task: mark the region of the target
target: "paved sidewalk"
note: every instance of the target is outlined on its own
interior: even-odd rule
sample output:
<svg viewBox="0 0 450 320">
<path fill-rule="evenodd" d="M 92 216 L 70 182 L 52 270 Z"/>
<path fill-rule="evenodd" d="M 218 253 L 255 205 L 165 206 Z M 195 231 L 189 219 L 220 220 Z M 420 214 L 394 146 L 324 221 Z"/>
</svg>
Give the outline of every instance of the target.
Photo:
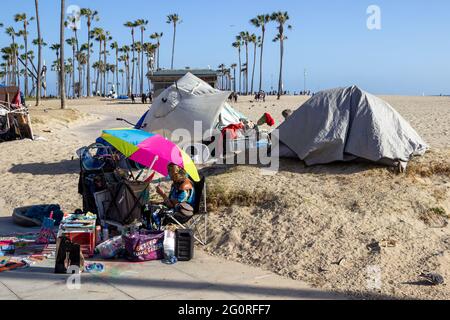
<svg viewBox="0 0 450 320">
<path fill-rule="evenodd" d="M 195 300 L 210 299 L 214 300 L 257 299 L 329 299 L 346 298 L 330 293 L 312 289 L 302 282 L 284 278 L 263 270 L 211 256 L 196 248 L 195 257 L 191 262 L 179 262 L 173 265 L 166 265 L 159 261 L 143 263 L 132 263 L 124 261 L 110 261 L 104 262 L 106 271 L 97 275 L 82 273 L 80 289 L 70 289 L 67 283 L 69 275 L 60 275 L 54 274 L 54 259 L 50 259 L 29 268 L 10 271 L 0 273 L 0 299 L 99 299 L 103 300 L 120 299 L 146 299 L 157 300 L 164 299 L 187 300 Z M 2 218 L 0 225 L 0 234 L 23 231 L 30 232 L 30 229 L 17 228 L 9 218 Z"/>
<path fill-rule="evenodd" d="M 50 259 L 40 264 L 24 269 L 0 273 L 0 299 L 100 299 L 104 300 L 119 299 L 142 299 L 159 300 L 164 299 L 187 300 L 220 299 L 218 300 L 249 299 L 335 299 L 340 297 L 329 293 L 311 289 L 302 282 L 286 279 L 269 272 L 216 258 L 207 255 L 198 249 L 195 258 L 192 262 L 180 262 L 174 265 L 166 265 L 161 262 L 151 262 L 136 264 L 125 262 L 105 262 L 106 271 L 102 274 L 94 275 L 85 273 L 81 275 L 80 289 L 70 289 L 67 285 L 68 275 L 57 275 L 53 273 L 54 260 Z"/>
</svg>

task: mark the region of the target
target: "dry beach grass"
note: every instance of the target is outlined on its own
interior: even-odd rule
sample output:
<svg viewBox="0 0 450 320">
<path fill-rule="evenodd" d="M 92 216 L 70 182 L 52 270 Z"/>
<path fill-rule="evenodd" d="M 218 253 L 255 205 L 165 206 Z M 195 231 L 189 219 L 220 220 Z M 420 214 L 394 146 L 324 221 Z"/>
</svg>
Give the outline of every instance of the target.
<svg viewBox="0 0 450 320">
<path fill-rule="evenodd" d="M 291 278 L 304 280 L 317 287 L 367 297 L 450 299 L 449 286 L 430 287 L 420 282 L 418 276 L 424 270 L 437 272 L 450 280 L 450 227 L 446 224 L 450 210 L 450 97 L 384 97 L 403 115 L 431 146 L 430 152 L 412 162 L 406 175 L 400 175 L 386 168 L 365 164 L 336 164 L 324 166 L 306 167 L 299 161 L 282 160 L 279 172 L 273 176 L 263 176 L 258 166 L 211 167 L 207 169 L 209 204 L 212 217 L 209 229 L 212 241 L 205 249 L 211 254 L 257 266 Z M 59 203 L 68 211 L 81 206 L 81 199 L 77 193 L 78 163 L 71 160 L 76 148 L 93 142 L 79 132 L 80 125 L 86 125 L 103 119 L 110 114 L 121 115 L 142 114 L 147 107 L 140 105 L 116 104 L 98 99 L 88 99 L 68 102 L 73 111 L 57 111 L 58 101 L 45 101 L 43 107 L 32 111 L 36 133 L 47 140 L 7 142 L 0 145 L 0 216 L 9 216 L 15 207 L 40 203 Z M 281 111 L 287 108 L 295 109 L 305 101 L 305 97 L 285 97 L 279 102 L 270 96 L 266 103 L 256 103 L 243 97 L 234 107 L 256 120 L 265 112 L 270 112 L 278 122 L 282 120 Z M 381 286 L 379 290 L 370 289 L 369 282 L 373 268 L 380 270 Z"/>
</svg>

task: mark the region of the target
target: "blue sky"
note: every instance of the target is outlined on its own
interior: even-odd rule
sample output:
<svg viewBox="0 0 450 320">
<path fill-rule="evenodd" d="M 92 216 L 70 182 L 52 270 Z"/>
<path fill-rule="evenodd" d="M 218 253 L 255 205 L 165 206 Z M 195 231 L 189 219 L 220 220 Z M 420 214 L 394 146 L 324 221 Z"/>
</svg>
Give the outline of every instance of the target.
<svg viewBox="0 0 450 320">
<path fill-rule="evenodd" d="M 309 1 L 287 0 L 235 0 L 221 1 L 199 0 L 173 0 L 169 1 L 137 0 L 118 1 L 106 0 L 66 0 L 67 7 L 72 4 L 99 10 L 101 20 L 97 24 L 110 32 L 120 44 L 131 43 L 130 30 L 122 26 L 125 21 L 144 18 L 150 21 L 147 35 L 155 31 L 164 32 L 161 49 L 161 63 L 163 67 L 170 67 L 172 27 L 165 23 L 167 14 L 177 12 L 184 22 L 178 28 L 175 67 L 216 67 L 221 63 L 228 65 L 237 61 L 237 52 L 231 45 L 236 34 L 243 30 L 258 32 L 248 22 L 255 14 L 284 10 L 290 13 L 293 30 L 288 32 L 285 56 L 285 88 L 291 91 L 304 89 L 303 70 L 308 69 L 307 88 L 315 91 L 333 87 L 356 84 L 373 93 L 414 95 L 429 94 L 450 94 L 450 21 L 448 17 L 450 2 L 446 0 L 370 0 L 321 0 Z M 49 44 L 58 42 L 59 0 L 40 0 L 43 39 Z M 20 28 L 13 20 L 14 13 L 24 12 L 34 16 L 34 0 L 11 1 L 2 0 L 0 22 Z M 268 41 L 266 45 L 265 64 L 265 88 L 270 89 L 272 76 L 275 87 L 278 75 L 279 45 Z M 367 7 L 374 4 L 381 8 L 381 30 L 369 31 L 366 26 Z M 49 65 L 55 58 L 54 52 L 45 48 L 44 57 Z M 0 46 L 8 45 L 9 39 L 0 29 Z M 50 73 L 48 80 L 50 91 L 54 91 L 55 74 Z M 268 26 L 269 41 L 276 34 L 275 23 Z M 86 28 L 83 20 L 81 33 L 81 42 L 86 42 Z M 31 37 L 35 37 L 35 23 L 30 28 Z"/>
</svg>

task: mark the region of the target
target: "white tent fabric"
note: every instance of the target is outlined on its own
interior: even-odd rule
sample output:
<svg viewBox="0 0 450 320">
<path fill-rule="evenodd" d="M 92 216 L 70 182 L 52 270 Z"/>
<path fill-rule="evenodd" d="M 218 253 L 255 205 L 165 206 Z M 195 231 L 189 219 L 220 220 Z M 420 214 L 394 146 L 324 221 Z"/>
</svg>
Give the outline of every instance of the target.
<svg viewBox="0 0 450 320">
<path fill-rule="evenodd" d="M 237 124 L 242 119 L 247 119 L 247 117 L 242 114 L 234 109 L 232 107 L 229 103 L 225 102 L 223 106 L 223 108 L 219 116 L 218 122 L 218 126 L 221 127 L 225 127 L 231 124 Z"/>
<path fill-rule="evenodd" d="M 194 134 L 194 122 L 198 121 L 202 123 L 201 134 L 205 132 L 216 128 L 221 120 L 223 126 L 233 123 L 239 123 L 239 114 L 226 102 L 231 92 L 221 91 L 212 87 L 207 83 L 191 73 L 187 73 L 183 78 L 160 94 L 154 101 L 143 123 L 146 131 L 160 134 L 169 139 L 174 131 L 178 129 L 185 129 L 189 134 L 192 142 L 200 142 L 202 137 Z"/>
<path fill-rule="evenodd" d="M 278 134 L 282 151 L 286 154 L 286 146 L 308 165 L 324 164 L 339 161 L 349 161 L 359 158 L 394 166 L 399 162 L 408 162 L 413 156 L 422 155 L 426 152 L 428 146 L 406 120 L 386 102 L 354 86 L 353 87 L 334 89 L 318 93 L 302 106 L 280 126 Z"/>
</svg>

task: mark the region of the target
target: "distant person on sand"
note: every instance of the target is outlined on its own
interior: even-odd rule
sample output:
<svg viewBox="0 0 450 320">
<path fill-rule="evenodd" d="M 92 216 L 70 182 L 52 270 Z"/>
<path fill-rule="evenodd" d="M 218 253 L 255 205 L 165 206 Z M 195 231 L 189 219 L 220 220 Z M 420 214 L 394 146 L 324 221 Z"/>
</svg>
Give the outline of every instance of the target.
<svg viewBox="0 0 450 320">
<path fill-rule="evenodd" d="M 135 96 L 132 92 L 131 97 L 131 98 L 133 105 L 135 102 Z"/>
<path fill-rule="evenodd" d="M 235 91 L 234 96 L 234 102 L 237 103 L 238 101 L 238 95 Z"/>
<path fill-rule="evenodd" d="M 149 91 L 148 95 L 149 103 L 152 103 L 153 101 L 153 96 L 151 91 Z"/>
<path fill-rule="evenodd" d="M 147 96 L 144 92 L 141 97 L 142 104 L 146 104 L 147 102 Z"/>
</svg>

